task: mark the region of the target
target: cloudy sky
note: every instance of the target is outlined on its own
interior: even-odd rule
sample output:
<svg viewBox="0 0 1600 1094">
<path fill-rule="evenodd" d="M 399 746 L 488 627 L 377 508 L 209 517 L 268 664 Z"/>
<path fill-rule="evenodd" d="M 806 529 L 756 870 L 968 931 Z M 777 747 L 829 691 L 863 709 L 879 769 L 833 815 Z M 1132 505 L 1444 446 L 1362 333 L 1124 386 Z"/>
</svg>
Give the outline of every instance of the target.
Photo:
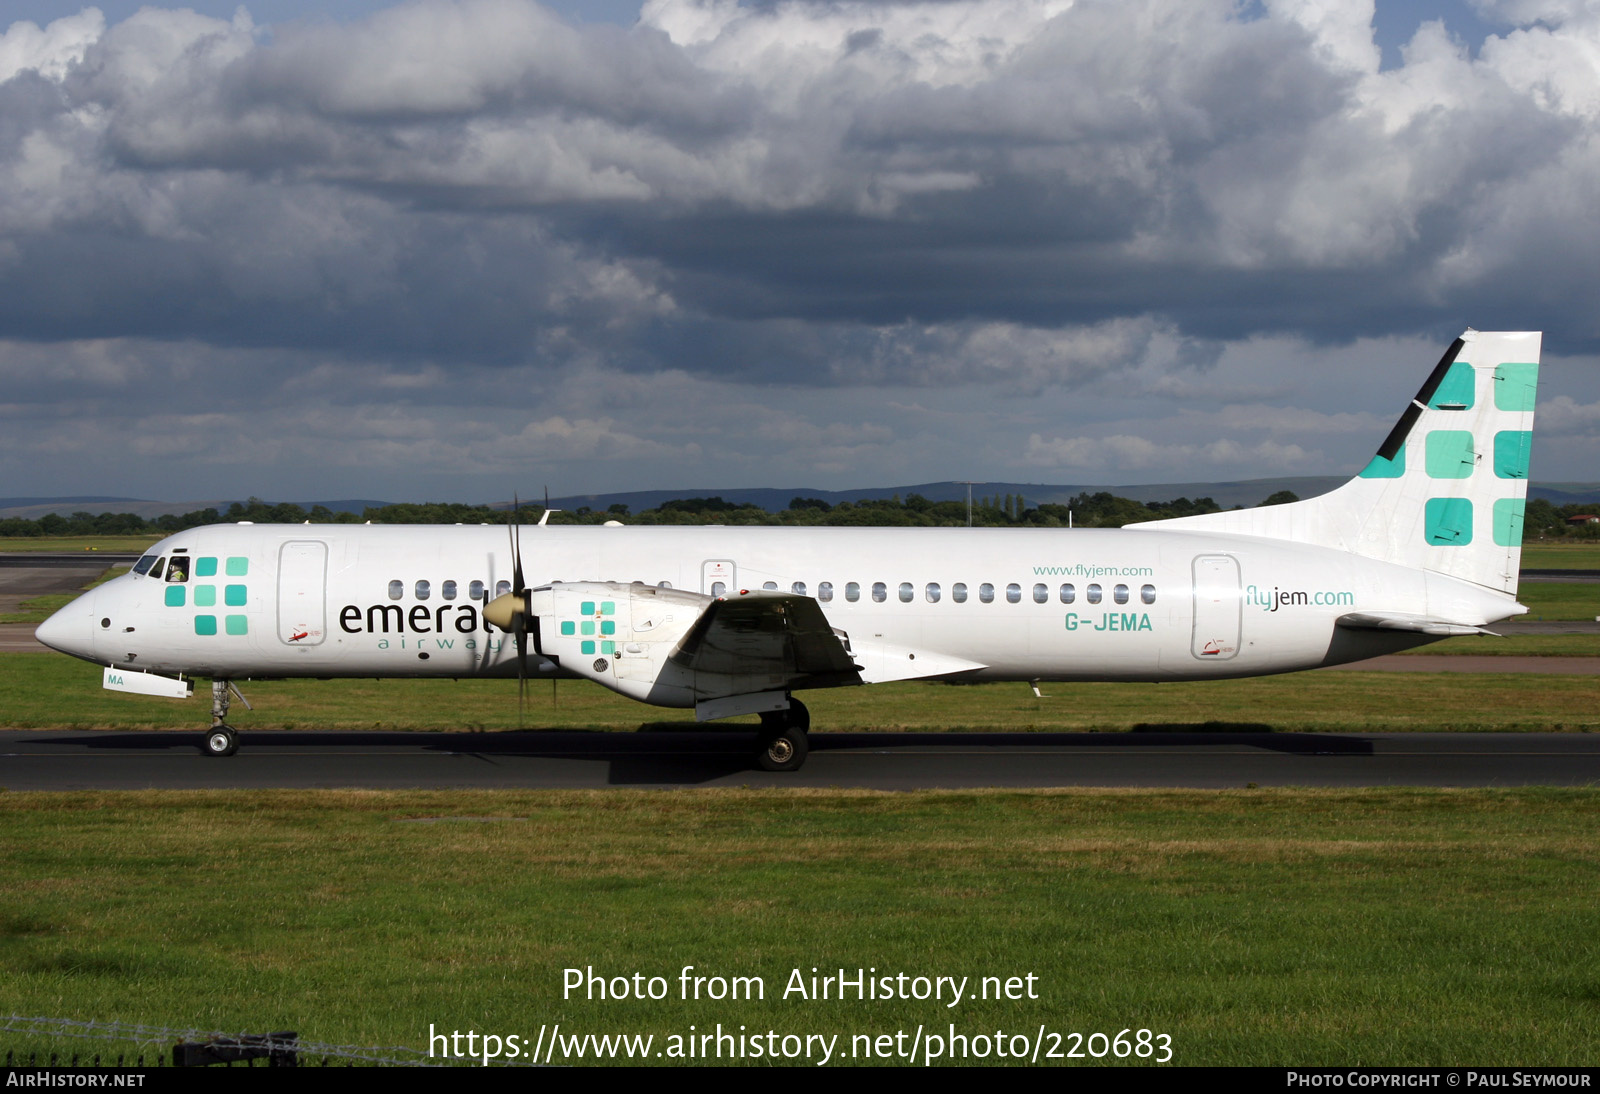
<svg viewBox="0 0 1600 1094">
<path fill-rule="evenodd" d="M 1568 0 L 1183 0 L 567 0 L 550 7 L 523 0 L 294 0 L 172 8 L 9 0 L 0 64 L 0 494 L 477 500 L 646 488 L 875 485 L 945 479 L 1123 483 L 1351 473 L 1363 464 L 1449 340 L 1466 327 L 1546 331 L 1534 475 L 1541 481 L 1600 480 L 1600 1 Z"/>
</svg>

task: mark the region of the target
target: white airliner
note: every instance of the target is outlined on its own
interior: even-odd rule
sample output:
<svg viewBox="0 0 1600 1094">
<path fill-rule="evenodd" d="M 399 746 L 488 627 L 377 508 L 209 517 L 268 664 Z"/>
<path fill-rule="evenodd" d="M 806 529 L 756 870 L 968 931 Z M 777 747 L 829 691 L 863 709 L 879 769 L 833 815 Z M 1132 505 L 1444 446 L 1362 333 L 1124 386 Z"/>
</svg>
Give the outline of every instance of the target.
<svg viewBox="0 0 1600 1094">
<path fill-rule="evenodd" d="M 1450 636 L 1472 634 L 1527 609 L 1515 601 L 1541 335 L 1468 331 L 1450 347 L 1368 465 L 1340 489 L 1307 501 L 1100 530 L 540 526 L 508 531 L 494 526 L 213 525 L 161 540 L 128 573 L 82 595 L 37 628 L 41 643 L 103 666 L 105 688 L 187 697 L 193 676 L 212 679 L 213 713 L 205 751 L 228 756 L 239 741 L 225 720 L 236 679 L 298 677 L 582 677 L 648 704 L 694 709 L 697 721 L 760 714 L 756 763 L 769 770 L 795 770 L 806 758 L 809 717 L 796 691 L 914 679 L 1052 681 L 1209 679 L 1281 673 L 1355 661 Z"/>
</svg>

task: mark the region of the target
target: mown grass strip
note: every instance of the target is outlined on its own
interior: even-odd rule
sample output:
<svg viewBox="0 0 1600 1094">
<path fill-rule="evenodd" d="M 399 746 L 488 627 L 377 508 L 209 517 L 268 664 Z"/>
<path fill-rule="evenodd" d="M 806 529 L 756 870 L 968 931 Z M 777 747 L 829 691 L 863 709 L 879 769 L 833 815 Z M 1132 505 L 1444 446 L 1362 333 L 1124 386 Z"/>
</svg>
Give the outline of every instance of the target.
<svg viewBox="0 0 1600 1094">
<path fill-rule="evenodd" d="M 10 1012 L 240 1031 L 291 1029 L 326 1043 L 423 1045 L 428 1025 L 531 1036 L 543 1022 L 575 1031 L 686 1032 L 688 1025 L 853 1035 L 915 1028 L 1116 1030 L 1132 1026 L 1172 1033 L 1178 1064 L 1589 1064 L 1600 1050 L 1599 791 L 1370 790 L 1366 791 L 780 792 L 175 792 L 0 795 L 0 975 Z M 962 1003 L 783 1000 L 792 969 L 930 975 L 1037 975 L 1040 999 Z M 668 977 L 675 997 L 659 1002 L 563 1000 L 562 969 L 592 967 L 604 974 Z M 762 977 L 764 1000 L 680 1002 L 676 976 L 685 964 L 706 975 Z"/>
<path fill-rule="evenodd" d="M 1003 730 L 1008 731 L 1119 730 L 1214 723 L 1271 731 L 1360 731 L 1589 730 L 1600 726 L 1593 677 L 1501 674 L 1315 672 L 1245 680 L 1150 684 L 1045 684 L 1041 700 L 1024 684 L 947 685 L 912 683 L 803 692 L 816 730 Z M 508 729 L 517 727 L 516 683 L 508 680 L 368 680 L 240 682 L 256 709 L 235 705 L 229 720 L 241 729 Z M 208 723 L 205 695 L 183 702 L 103 691 L 95 667 L 54 653 L 0 653 L 0 724 L 10 727 L 167 728 L 194 731 Z M 562 681 L 554 694 L 548 681 L 531 686 L 526 728 L 618 730 L 651 725 L 694 726 L 692 712 L 646 707 L 588 682 Z"/>
</svg>

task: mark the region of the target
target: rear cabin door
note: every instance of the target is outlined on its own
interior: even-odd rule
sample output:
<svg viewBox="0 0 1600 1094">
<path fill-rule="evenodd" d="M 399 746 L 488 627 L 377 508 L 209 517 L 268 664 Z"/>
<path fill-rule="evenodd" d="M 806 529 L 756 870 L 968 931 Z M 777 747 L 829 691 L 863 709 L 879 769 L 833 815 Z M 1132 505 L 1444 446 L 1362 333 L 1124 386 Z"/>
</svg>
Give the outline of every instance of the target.
<svg viewBox="0 0 1600 1094">
<path fill-rule="evenodd" d="M 1197 556 L 1193 562 L 1193 582 L 1194 616 L 1191 652 L 1195 658 L 1207 661 L 1226 661 L 1237 656 L 1240 643 L 1242 603 L 1238 560 L 1230 556 Z"/>
</svg>

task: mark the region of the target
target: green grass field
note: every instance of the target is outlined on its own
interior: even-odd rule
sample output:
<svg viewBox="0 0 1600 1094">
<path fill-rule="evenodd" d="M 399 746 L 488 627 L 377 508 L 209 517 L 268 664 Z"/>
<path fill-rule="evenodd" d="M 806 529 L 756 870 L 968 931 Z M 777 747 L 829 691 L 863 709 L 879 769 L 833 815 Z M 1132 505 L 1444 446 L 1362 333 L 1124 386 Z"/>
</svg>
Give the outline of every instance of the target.
<svg viewBox="0 0 1600 1094">
<path fill-rule="evenodd" d="M 0 552 L 64 552 L 73 551 L 117 553 L 141 553 L 161 539 L 160 535 L 90 536 L 0 536 Z"/>
<path fill-rule="evenodd" d="M 638 1032 L 664 1037 L 715 1026 L 803 1034 L 871 1035 L 913 1030 L 1090 1033 L 1144 1028 L 1171 1035 L 1174 1064 L 1592 1064 L 1600 1052 L 1599 792 L 1578 790 L 1382 791 L 1079 792 L 176 792 L 0 794 L 0 975 L 8 1012 L 242 1032 L 294 1029 L 317 1042 L 425 1047 L 428 1026 L 533 1037 L 544 1022 L 570 1033 Z M 781 997 L 792 969 L 942 976 L 1035 976 L 1037 999 L 1010 1001 L 806 1001 Z M 562 970 L 590 966 L 603 975 L 662 975 L 673 994 L 661 1002 L 563 1000 Z M 682 1002 L 675 994 L 683 965 L 705 975 L 761 977 L 763 1000 Z M 83 1050 L 12 1036 L 5 1048 Z"/>
<path fill-rule="evenodd" d="M 1212 722 L 1284 731 L 1588 731 L 1600 727 L 1592 676 L 1316 672 L 1244 680 L 1151 684 L 1045 684 L 1040 700 L 1023 683 L 962 686 L 910 683 L 804 692 L 816 731 L 1020 731 L 1128 730 L 1139 726 L 1180 728 Z M 228 721 L 241 729 L 512 729 L 517 727 L 516 681 L 363 680 L 240 682 L 256 711 L 236 703 Z M 52 653 L 0 653 L 0 724 L 8 727 L 167 728 L 194 731 L 208 724 L 208 692 L 204 684 L 191 700 L 166 700 L 104 691 L 95 667 Z M 692 713 L 644 706 L 585 681 L 562 681 L 553 703 L 549 682 L 530 684 L 526 726 L 531 729 L 635 730 L 643 726 L 694 728 Z"/>
<path fill-rule="evenodd" d="M 1600 569 L 1600 541 L 1581 541 L 1540 543 L 1524 543 L 1521 564 L 1524 569 Z"/>
</svg>

